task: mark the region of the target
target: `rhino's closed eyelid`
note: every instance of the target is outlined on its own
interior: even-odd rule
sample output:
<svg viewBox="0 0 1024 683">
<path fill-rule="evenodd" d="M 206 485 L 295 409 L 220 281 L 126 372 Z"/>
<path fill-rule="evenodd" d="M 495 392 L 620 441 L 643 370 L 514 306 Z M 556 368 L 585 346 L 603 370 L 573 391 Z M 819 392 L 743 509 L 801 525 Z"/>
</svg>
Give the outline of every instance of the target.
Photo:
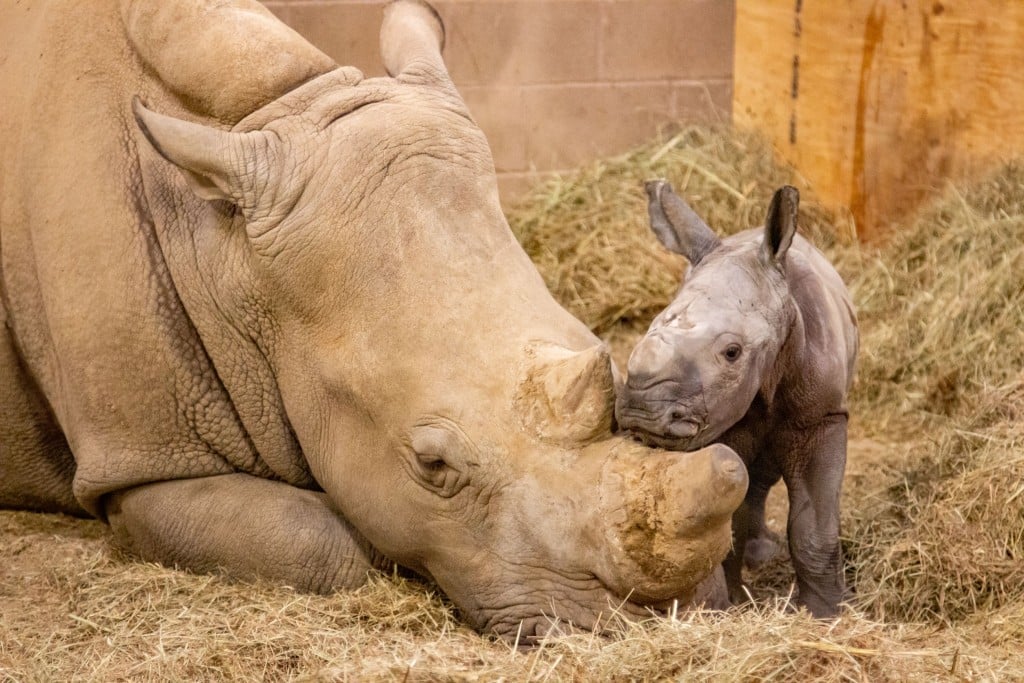
<svg viewBox="0 0 1024 683">
<path fill-rule="evenodd" d="M 430 455 L 455 457 L 465 466 L 478 466 L 478 448 L 471 438 L 452 419 L 438 415 L 421 418 L 413 427 L 406 440 L 407 444 L 413 451 L 423 455 Z"/>
</svg>

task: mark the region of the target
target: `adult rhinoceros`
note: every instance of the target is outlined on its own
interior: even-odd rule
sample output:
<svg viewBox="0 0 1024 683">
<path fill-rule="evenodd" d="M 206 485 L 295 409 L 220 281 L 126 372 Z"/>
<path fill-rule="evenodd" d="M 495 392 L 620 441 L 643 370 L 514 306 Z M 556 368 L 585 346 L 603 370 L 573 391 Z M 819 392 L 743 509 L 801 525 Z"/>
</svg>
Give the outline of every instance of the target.
<svg viewBox="0 0 1024 683">
<path fill-rule="evenodd" d="M 612 603 L 635 615 L 664 599 L 685 598 L 725 555 L 730 543 L 730 518 L 746 489 L 746 472 L 732 450 L 718 445 L 690 455 L 653 450 L 610 436 L 614 380 L 607 354 L 587 329 L 554 302 L 501 216 L 490 150 L 446 73 L 440 52 L 444 28 L 429 6 L 406 0 L 387 7 L 380 40 L 389 78 L 371 79 L 336 65 L 252 1 L 56 0 L 4 4 L 0 10 L 0 223 L 2 278 L 0 341 L 0 505 L 93 514 L 108 521 L 118 542 L 142 557 L 201 571 L 222 568 L 235 577 L 262 576 L 319 592 L 355 586 L 386 557 L 434 579 L 477 629 L 505 635 L 543 635 L 552 615 L 592 628 Z"/>
</svg>

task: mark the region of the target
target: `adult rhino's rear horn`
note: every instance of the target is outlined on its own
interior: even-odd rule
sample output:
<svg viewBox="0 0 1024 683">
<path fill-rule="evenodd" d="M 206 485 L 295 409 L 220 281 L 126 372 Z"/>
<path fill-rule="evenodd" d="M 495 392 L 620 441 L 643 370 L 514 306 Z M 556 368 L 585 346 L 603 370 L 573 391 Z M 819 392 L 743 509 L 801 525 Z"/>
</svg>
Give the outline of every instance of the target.
<svg viewBox="0 0 1024 683">
<path fill-rule="evenodd" d="M 525 425 L 543 440 L 565 446 L 577 446 L 589 443 L 611 435 L 615 392 L 615 378 L 613 366 L 607 348 L 602 343 L 578 353 L 553 344 L 536 344 L 531 349 L 531 361 L 515 399 Z"/>
<path fill-rule="evenodd" d="M 446 85 L 451 83 L 441 54 L 445 40 L 445 29 L 441 17 L 431 5 L 422 0 L 394 0 L 385 7 L 380 36 L 380 49 L 385 68 L 390 76 L 408 81 Z"/>
</svg>

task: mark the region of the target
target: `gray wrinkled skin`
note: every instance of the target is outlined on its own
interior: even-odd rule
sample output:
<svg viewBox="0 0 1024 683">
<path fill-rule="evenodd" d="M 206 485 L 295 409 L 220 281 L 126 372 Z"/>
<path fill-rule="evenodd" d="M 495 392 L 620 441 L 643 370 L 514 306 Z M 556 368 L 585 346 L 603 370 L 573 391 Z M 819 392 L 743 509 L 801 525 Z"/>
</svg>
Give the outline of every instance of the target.
<svg viewBox="0 0 1024 683">
<path fill-rule="evenodd" d="M 846 457 L 848 390 L 852 382 L 858 342 L 855 314 L 845 285 L 821 253 L 796 233 L 798 193 L 788 186 L 775 193 L 764 227 L 719 239 L 663 180 L 647 183 L 651 228 L 666 247 L 686 257 L 692 264 L 674 301 L 656 318 L 629 358 L 627 381 L 616 402 L 618 425 L 649 444 L 677 450 L 694 450 L 715 442 L 729 445 L 741 456 L 749 469 L 750 485 L 745 502 L 734 517 L 734 547 L 724 566 L 732 601 L 744 599 L 741 570 L 745 558 L 752 566 L 766 561 L 776 548 L 764 523 L 764 503 L 770 487 L 783 477 L 789 493 L 788 537 L 801 601 L 816 616 L 834 615 L 845 592 L 839 533 L 839 498 Z"/>
<path fill-rule="evenodd" d="M 328 591 L 361 585 L 370 569 L 392 560 L 434 579 L 476 629 L 524 641 L 545 635 L 554 621 L 601 629 L 612 612 L 641 617 L 668 599 L 688 600 L 729 550 L 731 517 L 746 493 L 747 472 L 733 450 L 719 444 L 691 454 L 656 451 L 611 434 L 614 382 L 608 353 L 589 330 L 554 301 L 502 217 L 490 149 L 448 77 L 440 52 L 444 27 L 429 5 L 401 0 L 385 7 L 380 49 L 390 77 L 366 79 L 354 68 L 337 66 L 253 0 L 28 0 L 0 3 L 0 366 L 0 506 L 91 514 L 108 521 L 117 542 L 142 558 L 191 569 L 273 579 L 304 590 Z"/>
</svg>

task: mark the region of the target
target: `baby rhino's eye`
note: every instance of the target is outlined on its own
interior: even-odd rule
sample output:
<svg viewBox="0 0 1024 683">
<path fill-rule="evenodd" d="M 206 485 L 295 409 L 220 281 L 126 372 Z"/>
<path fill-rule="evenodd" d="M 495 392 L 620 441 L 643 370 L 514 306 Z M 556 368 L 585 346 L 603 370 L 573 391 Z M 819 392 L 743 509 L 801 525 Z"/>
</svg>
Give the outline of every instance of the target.
<svg viewBox="0 0 1024 683">
<path fill-rule="evenodd" d="M 739 344 L 730 344 L 724 349 L 723 354 L 726 360 L 732 363 L 739 359 L 742 353 L 742 349 Z"/>
</svg>

